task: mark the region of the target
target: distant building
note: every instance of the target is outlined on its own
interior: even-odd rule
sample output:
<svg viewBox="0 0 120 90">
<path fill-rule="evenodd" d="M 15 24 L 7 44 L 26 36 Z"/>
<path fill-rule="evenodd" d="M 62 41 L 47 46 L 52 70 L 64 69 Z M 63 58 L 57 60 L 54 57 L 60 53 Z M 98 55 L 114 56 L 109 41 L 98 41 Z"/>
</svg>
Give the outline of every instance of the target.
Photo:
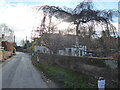
<svg viewBox="0 0 120 90">
<path fill-rule="evenodd" d="M 5 40 L 12 43 L 14 42 L 14 31 L 12 31 L 9 27 L 4 24 L 0 24 L 0 38 L 4 38 L 4 40 Z"/>
<path fill-rule="evenodd" d="M 62 55 L 73 56 L 77 56 L 77 52 L 76 53 L 77 49 L 76 46 L 72 46 L 74 47 L 65 48 L 64 50 L 58 50 L 58 55 Z M 79 45 L 79 50 L 78 51 L 79 55 L 78 56 L 84 56 L 86 53 L 86 46 L 84 45 Z"/>
</svg>

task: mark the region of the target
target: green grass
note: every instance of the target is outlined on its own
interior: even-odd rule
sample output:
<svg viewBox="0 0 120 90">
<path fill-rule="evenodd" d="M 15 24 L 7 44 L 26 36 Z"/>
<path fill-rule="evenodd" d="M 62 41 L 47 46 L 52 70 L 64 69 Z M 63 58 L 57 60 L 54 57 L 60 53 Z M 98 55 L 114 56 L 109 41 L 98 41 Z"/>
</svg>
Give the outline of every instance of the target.
<svg viewBox="0 0 120 90">
<path fill-rule="evenodd" d="M 89 57 L 87 58 L 99 59 L 103 60 L 104 59 L 110 59 L 107 57 Z"/>
<path fill-rule="evenodd" d="M 47 66 L 42 64 L 38 62 L 34 62 L 35 67 L 36 66 L 45 73 L 46 73 L 49 78 L 54 80 L 58 82 L 63 84 L 64 88 L 92 88 L 94 87 L 89 84 L 91 82 L 96 86 L 97 81 L 89 76 L 86 75 L 81 73 L 76 72 L 71 70 L 56 66 Z"/>
</svg>

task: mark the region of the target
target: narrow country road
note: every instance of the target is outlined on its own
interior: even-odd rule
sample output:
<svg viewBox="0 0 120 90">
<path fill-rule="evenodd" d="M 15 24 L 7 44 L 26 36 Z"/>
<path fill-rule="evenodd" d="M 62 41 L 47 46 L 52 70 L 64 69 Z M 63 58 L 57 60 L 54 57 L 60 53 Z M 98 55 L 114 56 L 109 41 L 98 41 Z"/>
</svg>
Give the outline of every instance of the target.
<svg viewBox="0 0 120 90">
<path fill-rule="evenodd" d="M 42 79 L 39 72 L 36 69 L 32 64 L 30 58 L 31 57 L 27 54 L 18 52 L 17 55 L 12 58 L 12 60 L 11 60 L 4 65 L 3 64 L 2 71 L 2 88 L 46 88 L 48 87 L 44 81 Z"/>
</svg>

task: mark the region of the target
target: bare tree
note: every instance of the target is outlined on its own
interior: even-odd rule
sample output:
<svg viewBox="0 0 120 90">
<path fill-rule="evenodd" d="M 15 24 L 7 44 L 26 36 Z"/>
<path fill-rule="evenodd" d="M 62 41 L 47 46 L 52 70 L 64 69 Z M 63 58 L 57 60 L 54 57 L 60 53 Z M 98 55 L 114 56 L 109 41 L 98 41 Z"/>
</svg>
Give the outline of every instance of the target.
<svg viewBox="0 0 120 90">
<path fill-rule="evenodd" d="M 56 24 L 52 24 L 51 17 L 52 19 L 52 16 L 56 17 L 56 18 L 61 20 L 61 21 L 73 23 L 74 21 L 74 25 L 76 22 L 76 35 L 79 35 L 85 38 L 86 42 L 90 48 L 94 48 L 94 49 L 98 48 L 102 50 L 103 49 L 107 51 L 109 49 L 114 48 L 115 50 L 115 44 L 112 43 L 116 43 L 117 45 L 116 40 L 117 35 L 116 32 L 116 28 L 112 25 L 113 17 L 118 15 L 119 12 L 116 10 L 96 10 L 94 9 L 92 1 L 88 1 L 84 0 L 84 1 L 77 5 L 75 9 L 72 11 L 69 9 L 62 10 L 61 8 L 53 6 L 47 6 L 49 5 L 43 6 L 38 8 L 38 12 L 39 10 L 43 10 L 43 12 L 48 13 L 50 15 L 51 15 L 49 24 L 48 29 L 49 33 L 50 31 L 54 31 L 56 27 Z M 96 25 L 100 25 L 101 27 L 102 32 L 101 36 L 103 37 L 99 38 L 99 36 L 97 36 L 97 31 L 95 28 Z M 70 32 L 73 30 L 69 29 L 68 32 Z M 83 25 L 84 24 L 88 25 L 87 26 L 87 27 Z M 114 35 L 114 39 L 113 37 Z M 93 38 L 94 36 L 94 40 Z M 99 49 L 98 51 L 100 51 Z M 90 23 L 92 24 L 89 24 Z M 97 40 L 96 38 L 97 37 Z M 109 45 L 111 46 L 108 46 Z"/>
</svg>

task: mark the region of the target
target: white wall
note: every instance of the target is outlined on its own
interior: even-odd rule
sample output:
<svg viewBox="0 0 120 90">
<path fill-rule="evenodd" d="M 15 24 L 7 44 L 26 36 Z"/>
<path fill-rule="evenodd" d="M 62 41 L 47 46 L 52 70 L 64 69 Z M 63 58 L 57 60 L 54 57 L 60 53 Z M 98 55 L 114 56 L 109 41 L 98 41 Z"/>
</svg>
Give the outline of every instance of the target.
<svg viewBox="0 0 120 90">
<path fill-rule="evenodd" d="M 43 46 L 34 45 L 36 46 L 34 46 L 34 50 L 35 52 L 39 51 L 41 53 L 49 53 L 49 54 L 53 51 L 51 51 L 47 48 Z"/>
<path fill-rule="evenodd" d="M 71 56 L 77 56 L 76 51 L 76 47 L 71 48 L 66 48 L 64 49 L 66 50 L 59 50 L 58 53 L 60 55 L 68 55 L 69 57 L 70 52 L 71 54 Z M 81 54 L 80 50 L 82 50 L 82 55 L 83 57 L 86 53 L 86 48 L 87 50 L 86 46 L 82 46 L 81 44 L 81 47 L 79 49 L 79 56 L 81 56 Z M 70 51 L 69 53 L 69 50 L 71 49 L 71 52 Z"/>
<path fill-rule="evenodd" d="M 65 54 L 64 50 L 59 50 L 58 53 L 60 55 L 64 55 Z"/>
</svg>

